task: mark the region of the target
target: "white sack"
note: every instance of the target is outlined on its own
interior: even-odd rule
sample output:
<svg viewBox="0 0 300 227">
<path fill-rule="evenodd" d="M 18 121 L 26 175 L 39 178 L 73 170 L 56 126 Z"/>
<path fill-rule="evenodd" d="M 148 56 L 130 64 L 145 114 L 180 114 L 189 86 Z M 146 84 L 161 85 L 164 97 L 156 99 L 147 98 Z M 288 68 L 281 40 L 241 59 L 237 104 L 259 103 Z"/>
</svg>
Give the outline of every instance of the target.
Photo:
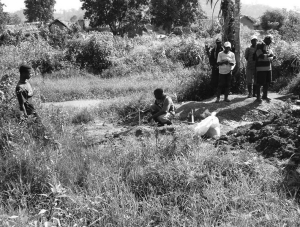
<svg viewBox="0 0 300 227">
<path fill-rule="evenodd" d="M 205 135 L 212 138 L 215 137 L 219 137 L 220 135 L 220 125 L 219 120 L 216 116 L 216 112 L 213 112 L 210 116 L 206 118 L 196 125 L 194 129 L 195 134 L 200 136 Z"/>
</svg>

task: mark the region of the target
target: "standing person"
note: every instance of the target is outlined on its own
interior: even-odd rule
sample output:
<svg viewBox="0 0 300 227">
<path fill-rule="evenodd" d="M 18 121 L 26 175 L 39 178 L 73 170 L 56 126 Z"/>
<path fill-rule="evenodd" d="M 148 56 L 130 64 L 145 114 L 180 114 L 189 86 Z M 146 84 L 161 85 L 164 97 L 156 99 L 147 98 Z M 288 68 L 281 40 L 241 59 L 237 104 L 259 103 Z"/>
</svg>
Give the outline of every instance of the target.
<svg viewBox="0 0 300 227">
<path fill-rule="evenodd" d="M 262 43 L 257 44 L 257 49 L 255 54 L 256 60 L 257 82 L 257 101 L 261 102 L 260 89 L 261 86 L 263 86 L 263 94 L 262 99 L 266 100 L 267 101 L 271 101 L 268 97 L 268 89 L 270 84 L 272 80 L 272 66 L 271 64 L 272 60 L 276 59 L 276 57 L 273 53 L 270 47 L 270 45 L 273 41 L 273 37 L 271 35 L 267 35 L 262 42 Z"/>
<path fill-rule="evenodd" d="M 154 104 L 150 107 L 150 109 L 152 116 L 148 118 L 149 123 L 152 119 L 159 124 L 158 125 L 158 126 L 162 126 L 165 124 L 170 125 L 172 124 L 171 120 L 174 118 L 175 114 L 175 108 L 171 97 L 167 96 L 161 88 L 159 88 L 154 91 L 155 100 L 156 99 Z"/>
<path fill-rule="evenodd" d="M 211 50 L 209 58 L 209 62 L 211 66 L 212 70 L 211 80 L 211 84 L 212 88 L 216 89 L 218 85 L 219 71 L 217 62 L 218 54 L 223 51 L 224 51 L 224 48 L 222 47 L 222 43 L 220 39 L 218 37 L 216 40 L 216 46 Z M 214 92 L 215 94 L 215 91 Z"/>
<path fill-rule="evenodd" d="M 20 75 L 20 79 L 16 87 L 16 95 L 18 100 L 20 111 L 24 114 L 22 115 L 26 118 L 30 115 L 36 115 L 35 109 L 31 103 L 31 99 L 33 95 L 33 90 L 28 80 L 31 78 L 33 69 L 30 66 L 26 65 L 21 65 L 19 69 Z"/>
<path fill-rule="evenodd" d="M 256 95 L 256 71 L 255 60 L 253 57 L 254 54 L 256 50 L 257 42 L 257 38 L 256 36 L 252 36 L 251 39 L 251 46 L 245 49 L 245 58 L 247 62 L 246 70 L 246 74 L 248 93 L 248 98 L 255 97 Z"/>
<path fill-rule="evenodd" d="M 230 86 L 231 84 L 232 71 L 234 68 L 236 64 L 235 55 L 234 53 L 230 51 L 231 47 L 231 43 L 229 42 L 225 42 L 224 44 L 225 50 L 219 53 L 218 56 L 217 61 L 219 68 L 219 81 L 217 91 L 217 98 L 216 103 L 220 103 L 220 98 L 221 92 L 224 88 L 225 90 L 225 96 L 224 101 L 229 102 L 230 102 L 229 98 L 228 98 Z"/>
</svg>

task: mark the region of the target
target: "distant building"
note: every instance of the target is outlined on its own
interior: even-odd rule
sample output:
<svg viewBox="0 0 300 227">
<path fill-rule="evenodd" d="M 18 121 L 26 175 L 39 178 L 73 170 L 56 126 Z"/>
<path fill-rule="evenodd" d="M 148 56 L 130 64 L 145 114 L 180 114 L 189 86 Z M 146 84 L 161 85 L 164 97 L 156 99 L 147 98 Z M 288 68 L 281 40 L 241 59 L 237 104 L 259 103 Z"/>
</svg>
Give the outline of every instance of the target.
<svg viewBox="0 0 300 227">
<path fill-rule="evenodd" d="M 82 30 L 88 30 L 89 29 L 90 21 L 91 20 L 83 19 L 79 19 L 77 22 L 79 26 L 80 26 Z"/>
<path fill-rule="evenodd" d="M 49 26 L 49 30 L 50 32 L 54 32 L 56 28 L 57 29 L 58 28 L 62 30 L 69 30 L 70 28 L 70 24 L 71 26 L 70 22 L 62 21 L 58 19 L 56 19 L 50 23 Z"/>
<path fill-rule="evenodd" d="M 259 21 L 252 17 L 246 15 L 242 15 L 241 18 L 241 24 L 246 27 L 247 27 L 252 30 L 260 30 L 260 28 L 261 30 L 260 25 Z"/>
</svg>

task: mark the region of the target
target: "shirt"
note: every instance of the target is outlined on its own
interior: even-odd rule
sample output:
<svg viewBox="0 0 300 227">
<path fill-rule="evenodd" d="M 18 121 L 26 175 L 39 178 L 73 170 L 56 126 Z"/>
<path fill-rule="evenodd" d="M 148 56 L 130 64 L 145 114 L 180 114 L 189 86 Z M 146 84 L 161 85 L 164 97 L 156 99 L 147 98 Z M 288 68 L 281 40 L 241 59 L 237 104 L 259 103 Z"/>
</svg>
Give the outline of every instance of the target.
<svg viewBox="0 0 300 227">
<path fill-rule="evenodd" d="M 254 58 L 253 57 L 254 54 L 256 50 L 256 47 L 249 46 L 251 47 L 246 48 L 245 53 L 245 59 L 247 60 L 247 64 L 246 68 L 251 70 L 255 70 L 255 69 L 256 65 L 255 67 L 256 62 Z"/>
<path fill-rule="evenodd" d="M 23 111 L 24 111 L 23 106 L 24 106 L 28 115 L 32 114 L 34 111 L 33 105 L 29 103 L 30 100 L 33 95 L 33 90 L 29 82 L 21 83 L 23 82 L 18 82 L 17 86 L 16 87 L 16 94 L 19 104 L 20 110 Z"/>
<path fill-rule="evenodd" d="M 228 74 L 234 69 L 236 62 L 235 58 L 235 54 L 234 53 L 230 51 L 227 53 L 226 53 L 223 51 L 218 54 L 218 57 L 217 62 L 220 63 L 224 61 L 228 61 L 229 63 L 227 64 L 225 64 L 219 65 L 219 74 Z M 232 65 L 228 64 L 231 63 L 234 65 Z"/>
<path fill-rule="evenodd" d="M 273 59 L 273 57 L 267 57 L 271 54 L 273 54 L 272 50 L 271 50 L 269 45 L 267 45 L 263 42 L 257 45 L 256 56 L 256 70 L 259 71 L 271 71 L 272 69 L 271 62 Z"/>
<path fill-rule="evenodd" d="M 175 113 L 175 109 L 173 101 L 171 97 L 167 96 L 162 100 L 155 99 L 157 100 L 155 100 L 155 104 L 163 111 L 168 112 Z"/>
</svg>

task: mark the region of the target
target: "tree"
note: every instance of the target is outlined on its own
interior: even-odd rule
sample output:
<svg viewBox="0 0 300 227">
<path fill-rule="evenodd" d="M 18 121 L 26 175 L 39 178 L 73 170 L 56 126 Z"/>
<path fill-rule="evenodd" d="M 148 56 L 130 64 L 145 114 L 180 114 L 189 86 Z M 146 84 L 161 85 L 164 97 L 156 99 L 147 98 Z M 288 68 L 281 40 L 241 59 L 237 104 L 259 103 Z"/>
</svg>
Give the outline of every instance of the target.
<svg viewBox="0 0 300 227">
<path fill-rule="evenodd" d="M 22 21 L 20 17 L 16 14 L 13 14 L 9 15 L 9 16 L 7 24 L 12 25 L 17 25 L 22 23 Z"/>
<path fill-rule="evenodd" d="M 286 20 L 285 14 L 287 14 L 287 12 L 282 10 L 273 10 L 271 11 L 266 11 L 261 17 L 261 25 L 262 29 L 267 30 L 273 29 L 276 30 L 280 30 L 280 29 L 284 24 L 285 18 Z"/>
<path fill-rule="evenodd" d="M 24 14 L 26 17 L 28 22 L 37 22 L 41 21 L 43 22 L 47 22 L 53 19 L 54 7 L 54 6 L 56 2 L 55 0 L 26 0 L 24 1 L 25 5 Z"/>
<path fill-rule="evenodd" d="M 86 11 L 84 17 L 90 19 L 90 24 L 92 27 L 103 26 L 108 25 L 113 33 L 116 34 L 120 32 L 127 25 L 132 21 L 129 21 L 130 17 L 135 15 L 139 15 L 142 17 L 134 17 L 134 21 L 139 23 L 143 21 L 143 16 L 147 15 L 141 11 L 145 8 L 141 6 L 148 6 L 148 0 L 113 0 L 115 1 L 107 0 L 79 0 L 83 2 L 82 9 Z"/>
<path fill-rule="evenodd" d="M 78 19 L 76 15 L 74 15 L 70 18 L 70 22 L 74 22 L 73 23 L 77 21 Z"/>
<path fill-rule="evenodd" d="M 5 26 L 7 23 L 9 17 L 8 13 L 4 12 L 3 9 L 4 4 L 1 2 L 1 0 L 0 1 L 0 32 L 2 32 L 4 30 Z"/>
<path fill-rule="evenodd" d="M 151 22 L 156 26 L 162 26 L 169 33 L 173 27 L 178 26 L 187 26 L 194 22 L 201 12 L 199 10 L 198 0 L 151 0 L 150 9 L 150 13 L 152 17 Z"/>
<path fill-rule="evenodd" d="M 299 33 L 300 35 L 300 12 L 290 11 L 288 14 L 287 19 L 283 26 L 280 29 L 280 34 L 281 34 L 283 39 L 290 41 L 295 41 L 300 40 Z"/>
<path fill-rule="evenodd" d="M 227 41 L 231 42 L 236 58 L 236 66 L 234 70 L 234 80 L 240 84 L 241 84 L 240 71 L 240 26 L 241 4 L 240 0 L 235 0 L 235 3 L 231 0 L 222 0 L 221 3 L 220 9 L 219 16 L 222 16 L 223 22 L 223 42 Z M 210 3 L 212 8 L 214 1 L 215 0 L 207 0 L 207 3 Z M 218 0 L 217 0 L 215 4 L 215 6 L 218 2 Z"/>
</svg>

